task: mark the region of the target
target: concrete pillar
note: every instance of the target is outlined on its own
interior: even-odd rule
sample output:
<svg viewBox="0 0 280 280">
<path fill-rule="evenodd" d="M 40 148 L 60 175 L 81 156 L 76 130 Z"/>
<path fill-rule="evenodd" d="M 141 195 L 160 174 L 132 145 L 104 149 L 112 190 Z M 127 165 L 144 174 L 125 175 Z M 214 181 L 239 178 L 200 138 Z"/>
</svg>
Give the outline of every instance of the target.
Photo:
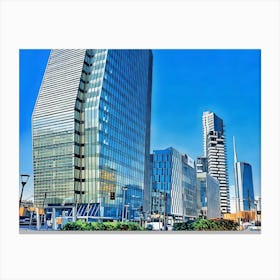
<svg viewBox="0 0 280 280">
<path fill-rule="evenodd" d="M 73 212 L 72 217 L 72 221 L 75 222 L 76 221 L 77 213 L 77 209 L 75 205 L 72 209 L 72 214 Z"/>
<path fill-rule="evenodd" d="M 36 211 L 36 226 L 37 230 L 40 230 L 41 225 L 40 222 L 39 209 L 37 206 Z"/>
<path fill-rule="evenodd" d="M 52 229 L 55 230 L 57 229 L 56 220 L 56 209 L 54 208 L 52 208 Z"/>
</svg>

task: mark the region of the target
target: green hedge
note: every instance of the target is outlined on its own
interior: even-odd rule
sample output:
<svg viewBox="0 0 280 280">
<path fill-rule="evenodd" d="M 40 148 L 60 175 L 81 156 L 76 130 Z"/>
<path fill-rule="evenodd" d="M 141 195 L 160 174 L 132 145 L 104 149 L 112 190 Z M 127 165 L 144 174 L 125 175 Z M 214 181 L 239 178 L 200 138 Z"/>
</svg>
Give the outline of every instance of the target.
<svg viewBox="0 0 280 280">
<path fill-rule="evenodd" d="M 138 224 L 139 223 L 129 222 L 92 222 L 90 223 L 79 220 L 75 222 L 69 222 L 63 226 L 61 230 L 64 231 L 136 231 L 143 230 L 145 229 Z"/>
<path fill-rule="evenodd" d="M 148 228 L 146 229 L 142 227 L 137 223 L 131 222 L 93 222 L 89 223 L 84 221 L 79 220 L 75 222 L 69 222 L 62 227 L 61 231 L 135 231 L 152 230 L 152 228 Z M 213 220 L 209 220 L 200 218 L 194 219 L 196 220 L 186 222 L 174 223 L 173 228 L 174 231 L 234 231 L 238 229 L 238 224 L 232 221 L 223 219 Z"/>
<path fill-rule="evenodd" d="M 221 219 L 217 220 L 211 220 L 199 218 L 198 218 L 193 221 L 189 221 L 181 223 L 174 223 L 173 228 L 173 230 L 178 231 L 186 230 L 191 231 L 233 231 L 237 230 L 238 226 L 238 224 L 230 220 Z"/>
</svg>

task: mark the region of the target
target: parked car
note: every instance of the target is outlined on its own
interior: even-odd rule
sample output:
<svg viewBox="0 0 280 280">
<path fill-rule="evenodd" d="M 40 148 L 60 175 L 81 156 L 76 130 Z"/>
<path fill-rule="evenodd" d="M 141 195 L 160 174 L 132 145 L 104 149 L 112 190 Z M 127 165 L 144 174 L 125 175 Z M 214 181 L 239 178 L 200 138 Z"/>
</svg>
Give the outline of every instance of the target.
<svg viewBox="0 0 280 280">
<path fill-rule="evenodd" d="M 247 231 L 261 231 L 261 227 L 259 226 L 249 226 L 247 229 Z"/>
</svg>

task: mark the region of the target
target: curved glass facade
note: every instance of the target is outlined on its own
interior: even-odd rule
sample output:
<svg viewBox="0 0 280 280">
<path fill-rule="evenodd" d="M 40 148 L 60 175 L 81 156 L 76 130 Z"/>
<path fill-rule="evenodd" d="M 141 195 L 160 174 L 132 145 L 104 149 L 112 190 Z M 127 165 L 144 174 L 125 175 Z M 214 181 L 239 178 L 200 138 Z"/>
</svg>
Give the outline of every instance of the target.
<svg viewBox="0 0 280 280">
<path fill-rule="evenodd" d="M 148 205 L 149 195 L 149 176 L 148 171 L 150 139 L 151 91 L 152 73 L 152 53 L 148 50 L 85 50 L 82 66 L 77 73 L 80 82 L 76 85 L 76 98 L 72 111 L 74 116 L 69 123 L 74 126 L 73 141 L 68 147 L 72 147 L 72 167 L 74 186 L 69 190 L 75 202 L 84 203 L 99 203 L 101 216 L 113 219 L 120 219 L 125 205 L 127 205 L 127 218 L 132 219 L 137 219 L 142 211 L 143 203 Z"/>
<path fill-rule="evenodd" d="M 75 127 L 75 113 L 74 109 L 85 55 L 85 50 L 52 50 L 47 65 L 33 113 L 32 120 L 33 154 L 34 182 L 34 201 L 37 206 L 42 207 L 46 204 L 53 203 L 74 202 L 73 194 L 75 177 L 74 170 L 74 149 Z"/>
</svg>

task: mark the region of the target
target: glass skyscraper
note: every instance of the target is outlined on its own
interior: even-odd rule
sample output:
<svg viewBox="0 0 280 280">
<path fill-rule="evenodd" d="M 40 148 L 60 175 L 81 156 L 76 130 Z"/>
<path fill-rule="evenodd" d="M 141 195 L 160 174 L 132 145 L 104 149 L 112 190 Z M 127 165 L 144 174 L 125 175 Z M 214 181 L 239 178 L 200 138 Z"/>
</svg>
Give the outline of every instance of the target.
<svg viewBox="0 0 280 280">
<path fill-rule="evenodd" d="M 35 204 L 40 207 L 45 205 L 71 203 L 95 203 L 99 205 L 100 215 L 111 219 L 121 219 L 124 204 L 128 205 L 128 218 L 136 219 L 142 210 L 148 211 L 150 195 L 149 186 L 149 159 L 150 137 L 151 99 L 152 71 L 152 52 L 148 50 L 88 50 L 52 50 L 50 55 L 32 117 L 33 133 L 34 190 Z"/>
<path fill-rule="evenodd" d="M 235 139 L 233 137 L 234 153 L 234 163 L 235 179 L 236 205 L 236 211 L 246 211 L 253 210 L 255 207 L 254 202 L 255 204 L 255 200 L 253 183 L 252 168 L 250 164 L 245 162 L 241 162 L 237 161 L 237 155 L 235 143 Z"/>
<path fill-rule="evenodd" d="M 194 161 L 187 155 L 183 155 L 173 148 L 172 147 L 162 150 L 154 150 L 151 156 L 151 214 L 172 216 L 174 219 L 191 218 L 195 217 L 197 213 L 196 170 Z"/>
<path fill-rule="evenodd" d="M 254 205 L 254 201 L 255 201 L 253 184 L 252 173 L 252 168 L 250 164 L 249 163 L 241 162 L 237 162 L 237 172 L 238 188 L 239 206 L 239 210 L 242 211 L 246 211 L 253 210 L 255 206 Z"/>
</svg>

